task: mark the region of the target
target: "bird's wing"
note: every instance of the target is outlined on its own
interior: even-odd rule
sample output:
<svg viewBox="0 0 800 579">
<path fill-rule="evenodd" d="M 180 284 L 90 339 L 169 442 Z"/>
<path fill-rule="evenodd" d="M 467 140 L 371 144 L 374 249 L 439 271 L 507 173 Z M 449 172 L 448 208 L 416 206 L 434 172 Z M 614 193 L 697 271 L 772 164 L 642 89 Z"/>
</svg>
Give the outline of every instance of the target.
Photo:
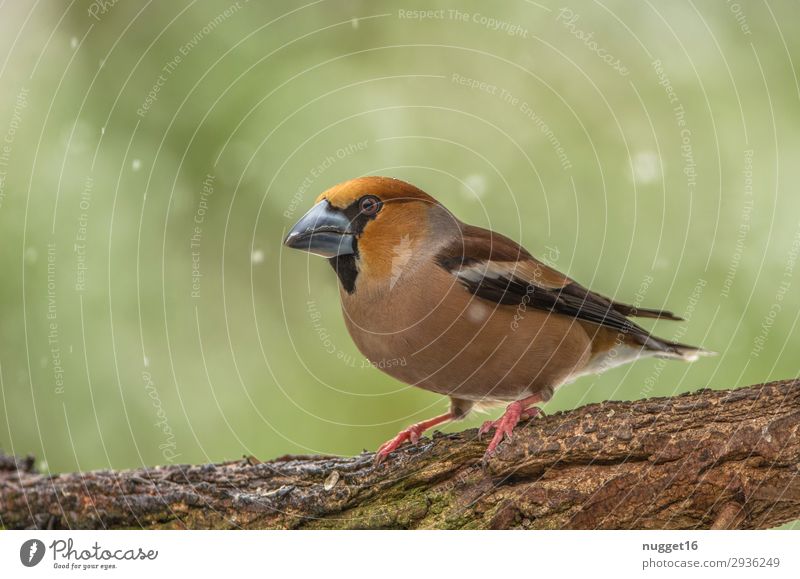
<svg viewBox="0 0 800 579">
<path fill-rule="evenodd" d="M 464 225 L 461 231 L 461 235 L 441 251 L 437 257 L 439 265 L 453 274 L 468 291 L 477 296 L 500 304 L 513 305 L 524 303 L 528 306 L 592 323 L 645 339 L 650 336 L 648 332 L 626 317 L 637 315 L 678 319 L 670 313 L 656 310 L 642 310 L 628 305 L 615 302 L 582 286 L 563 274 L 539 261 L 517 243 L 502 235 L 479 227 Z"/>
</svg>

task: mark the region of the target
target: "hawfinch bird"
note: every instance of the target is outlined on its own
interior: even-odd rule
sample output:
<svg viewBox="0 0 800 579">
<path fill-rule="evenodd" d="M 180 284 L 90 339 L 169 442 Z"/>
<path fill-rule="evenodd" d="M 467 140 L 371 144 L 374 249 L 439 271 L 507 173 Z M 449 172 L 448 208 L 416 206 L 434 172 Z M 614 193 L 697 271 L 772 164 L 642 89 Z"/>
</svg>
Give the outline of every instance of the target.
<svg viewBox="0 0 800 579">
<path fill-rule="evenodd" d="M 449 412 L 410 426 L 379 448 L 375 457 L 378 462 L 406 441 L 416 442 L 425 430 L 443 423 L 464 418 L 475 405 L 508 404 L 500 419 L 484 423 L 479 433 L 496 430 L 486 452 L 489 456 L 519 421 L 534 417 L 540 410 L 534 405 L 548 401 L 560 385 L 646 356 L 689 361 L 712 352 L 656 337 L 629 319 L 635 317 L 680 320 L 673 313 L 623 304 L 591 291 L 533 257 L 527 250 L 502 234 L 463 223 L 434 198 L 409 183 L 387 177 L 362 177 L 339 184 L 323 193 L 287 235 L 284 245 L 326 257 L 339 278 L 341 302 L 346 325 L 359 351 L 378 368 L 402 382 L 450 397 Z"/>
</svg>

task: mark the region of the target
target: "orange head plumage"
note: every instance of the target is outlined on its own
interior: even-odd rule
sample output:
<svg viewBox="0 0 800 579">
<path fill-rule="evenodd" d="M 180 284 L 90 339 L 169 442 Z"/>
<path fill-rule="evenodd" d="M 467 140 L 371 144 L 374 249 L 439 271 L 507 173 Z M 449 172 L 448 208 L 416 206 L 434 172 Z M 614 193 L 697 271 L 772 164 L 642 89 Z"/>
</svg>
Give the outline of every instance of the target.
<svg viewBox="0 0 800 579">
<path fill-rule="evenodd" d="M 368 176 L 350 180 L 330 188 L 318 197 L 314 206 L 291 230 L 285 241 L 286 246 L 305 250 L 330 258 L 345 289 L 353 290 L 356 273 L 363 272 L 371 280 L 381 281 L 391 277 L 392 261 L 399 249 L 405 252 L 414 252 L 427 233 L 432 208 L 442 207 L 434 198 L 411 184 L 397 179 L 377 176 Z"/>
<path fill-rule="evenodd" d="M 421 202 L 431 204 L 438 204 L 435 199 L 423 191 L 411 184 L 395 178 L 376 176 L 366 176 L 349 180 L 334 186 L 317 196 L 316 203 L 326 199 L 335 207 L 341 210 L 348 208 L 363 197 L 370 195 L 376 196 L 385 203 L 400 203 Z"/>
</svg>

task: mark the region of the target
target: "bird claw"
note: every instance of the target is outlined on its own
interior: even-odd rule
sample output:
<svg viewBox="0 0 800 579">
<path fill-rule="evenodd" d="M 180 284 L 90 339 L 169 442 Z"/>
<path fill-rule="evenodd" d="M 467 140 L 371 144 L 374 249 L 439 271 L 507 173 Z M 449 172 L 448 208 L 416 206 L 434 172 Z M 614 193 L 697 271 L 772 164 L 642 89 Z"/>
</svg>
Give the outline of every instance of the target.
<svg viewBox="0 0 800 579">
<path fill-rule="evenodd" d="M 483 423 L 479 428 L 477 437 L 479 441 L 481 440 L 483 435 L 489 432 L 491 429 L 496 427 L 499 422 L 499 418 L 498 420 L 488 420 Z"/>
<path fill-rule="evenodd" d="M 533 406 L 523 411 L 519 421 L 528 421 L 538 417 L 545 417 L 546 415 L 544 411 L 540 407 Z"/>
<path fill-rule="evenodd" d="M 522 406 L 519 402 L 512 402 L 507 408 L 505 412 L 499 419 L 486 421 L 479 429 L 478 434 L 479 441 L 481 436 L 493 429 L 496 429 L 494 435 L 488 446 L 483 458 L 484 463 L 493 455 L 501 442 L 505 439 L 511 440 L 513 437 L 513 430 L 520 421 L 529 420 L 537 416 L 541 411 L 538 407 L 534 406 L 524 410 Z"/>
<path fill-rule="evenodd" d="M 420 424 L 415 424 L 399 432 L 395 437 L 384 443 L 377 449 L 374 460 L 376 465 L 381 464 L 386 457 L 392 452 L 398 448 L 408 440 L 413 444 L 419 442 L 422 432 L 424 432 L 424 427 Z"/>
</svg>

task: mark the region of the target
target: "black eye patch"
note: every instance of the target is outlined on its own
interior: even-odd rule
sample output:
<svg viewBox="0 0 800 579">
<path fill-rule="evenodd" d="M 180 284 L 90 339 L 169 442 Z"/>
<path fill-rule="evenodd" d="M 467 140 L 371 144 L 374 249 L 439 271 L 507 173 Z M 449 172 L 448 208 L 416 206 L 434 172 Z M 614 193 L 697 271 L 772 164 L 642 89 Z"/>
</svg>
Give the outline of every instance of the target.
<svg viewBox="0 0 800 579">
<path fill-rule="evenodd" d="M 373 220 L 383 207 L 383 203 L 377 196 L 371 195 L 366 195 L 355 201 L 342 211 L 350 221 L 353 232 L 357 235 L 363 232 L 364 228 L 369 221 Z"/>
</svg>

